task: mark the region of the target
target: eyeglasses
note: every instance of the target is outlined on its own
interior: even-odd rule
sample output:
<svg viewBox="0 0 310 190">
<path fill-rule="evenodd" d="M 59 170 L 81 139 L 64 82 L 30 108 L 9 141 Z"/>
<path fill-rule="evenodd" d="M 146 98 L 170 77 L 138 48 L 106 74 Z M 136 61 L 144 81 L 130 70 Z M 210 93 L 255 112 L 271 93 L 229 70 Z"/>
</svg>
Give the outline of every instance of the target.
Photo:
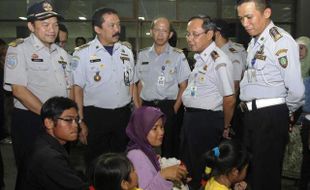
<svg viewBox="0 0 310 190">
<path fill-rule="evenodd" d="M 58 117 L 57 119 L 67 122 L 69 124 L 73 125 L 74 121 L 78 126 L 82 121 L 79 117 L 73 118 L 64 118 Z"/>
<path fill-rule="evenodd" d="M 191 33 L 187 32 L 185 36 L 186 38 L 190 38 L 192 35 L 193 38 L 197 38 L 201 35 L 206 33 L 206 31 L 202 31 L 204 32 L 196 33 Z"/>
</svg>

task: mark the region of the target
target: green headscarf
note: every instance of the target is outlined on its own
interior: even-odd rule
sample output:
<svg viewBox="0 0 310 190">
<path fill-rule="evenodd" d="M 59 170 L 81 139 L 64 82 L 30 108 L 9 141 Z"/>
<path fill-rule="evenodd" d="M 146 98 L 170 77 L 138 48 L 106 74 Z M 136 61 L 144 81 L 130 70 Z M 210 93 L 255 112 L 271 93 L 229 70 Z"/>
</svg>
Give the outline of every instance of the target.
<svg viewBox="0 0 310 190">
<path fill-rule="evenodd" d="M 305 58 L 300 60 L 301 65 L 301 69 L 302 77 L 304 78 L 309 76 L 310 68 L 310 38 L 309 38 L 305 36 L 302 36 L 298 38 L 297 37 L 296 41 L 298 44 L 299 45 L 303 45 L 305 46 L 307 50 L 307 54 L 306 54 Z"/>
</svg>

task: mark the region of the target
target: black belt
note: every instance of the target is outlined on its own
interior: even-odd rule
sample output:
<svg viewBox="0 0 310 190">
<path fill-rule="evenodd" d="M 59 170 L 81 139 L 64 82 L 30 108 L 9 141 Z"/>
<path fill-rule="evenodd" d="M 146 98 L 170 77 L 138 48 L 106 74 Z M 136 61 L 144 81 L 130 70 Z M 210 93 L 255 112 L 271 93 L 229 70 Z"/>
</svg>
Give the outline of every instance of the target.
<svg viewBox="0 0 310 190">
<path fill-rule="evenodd" d="M 211 111 L 213 110 L 209 110 L 198 108 L 184 107 L 184 110 L 187 112 L 206 112 Z"/>
<path fill-rule="evenodd" d="M 84 107 L 93 108 L 100 109 L 110 111 L 119 111 L 125 109 L 130 108 L 131 103 L 126 104 L 125 106 L 116 108 L 104 108 L 93 106 L 86 106 Z"/>
<path fill-rule="evenodd" d="M 143 100 L 143 103 L 141 104 L 148 106 L 159 106 L 159 104 L 164 103 L 170 103 L 174 104 L 175 102 L 175 100 L 153 100 L 149 101 Z"/>
</svg>

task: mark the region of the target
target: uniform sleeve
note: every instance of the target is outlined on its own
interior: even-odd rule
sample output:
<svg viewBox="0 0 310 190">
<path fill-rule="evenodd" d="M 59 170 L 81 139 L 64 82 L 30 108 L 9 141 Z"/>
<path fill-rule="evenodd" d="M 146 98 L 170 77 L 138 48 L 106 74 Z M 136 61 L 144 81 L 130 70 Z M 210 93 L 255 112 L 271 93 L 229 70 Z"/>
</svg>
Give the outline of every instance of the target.
<svg viewBox="0 0 310 190">
<path fill-rule="evenodd" d="M 80 51 L 76 51 L 76 53 L 75 51 L 71 60 L 71 64 L 73 77 L 73 84 L 76 85 L 80 86 L 82 88 L 84 87 L 86 83 L 85 84 L 86 78 L 86 65 L 85 61 L 87 60 L 84 58 L 88 56 L 83 56 L 82 52 Z"/>
<path fill-rule="evenodd" d="M 239 81 L 241 80 L 242 70 L 243 72 L 242 58 L 240 53 L 235 53 L 234 55 L 234 59 L 232 60 L 233 68 L 233 78 L 235 81 Z"/>
<path fill-rule="evenodd" d="M 186 79 L 187 81 L 191 72 L 188 62 L 184 54 L 182 52 L 181 55 L 179 57 L 178 71 L 177 74 L 178 74 L 177 79 L 179 84 L 185 81 Z"/>
<path fill-rule="evenodd" d="M 215 70 L 218 81 L 217 82 L 217 86 L 222 96 L 228 96 L 234 94 L 234 83 L 232 77 L 232 67 L 229 66 L 229 64 L 233 64 L 228 59 L 218 58 L 220 60 L 216 60 L 217 64 L 216 62 Z"/>
<path fill-rule="evenodd" d="M 139 187 L 143 189 L 144 190 L 171 190 L 173 185 L 172 182 L 170 182 L 161 177 L 160 173 L 156 170 L 152 164 L 146 156 L 141 150 L 131 150 L 130 152 L 129 150 L 127 157 L 131 160 L 138 175 Z"/>
<path fill-rule="evenodd" d="M 11 91 L 11 84 L 15 84 L 23 86 L 27 86 L 28 81 L 27 72 L 26 62 L 26 58 L 22 49 L 21 45 L 20 45 L 16 47 L 9 47 L 7 51 L 5 62 L 4 75 L 4 89 Z"/>
<path fill-rule="evenodd" d="M 138 53 L 137 60 L 135 67 L 134 78 L 134 83 L 138 82 L 141 78 L 140 77 L 139 69 L 141 65 L 141 53 Z"/>
<path fill-rule="evenodd" d="M 46 187 L 46 189 L 51 189 L 49 190 L 56 189 L 66 189 L 79 190 L 83 190 L 87 189 L 88 184 L 81 180 L 81 178 L 77 176 L 76 172 L 69 166 L 67 161 L 63 155 L 57 154 L 59 155 L 56 155 L 52 158 L 45 161 L 43 170 L 45 171 L 47 176 L 47 180 L 50 180 L 50 187 Z M 56 186 L 52 187 L 52 185 L 53 184 Z"/>
<path fill-rule="evenodd" d="M 73 80 L 72 67 L 71 62 L 72 64 L 72 59 L 71 61 L 72 56 L 65 51 L 63 51 L 63 54 L 67 63 L 67 67 L 66 70 L 67 74 L 67 78 L 65 78 L 65 79 L 67 83 L 70 87 L 73 85 Z"/>
<path fill-rule="evenodd" d="M 130 82 L 131 84 L 135 83 L 134 79 L 135 73 L 135 62 L 132 50 L 129 50 L 130 54 L 129 52 L 130 56 L 130 62 L 131 72 L 132 72 L 130 81 L 132 82 Z"/>
<path fill-rule="evenodd" d="M 276 62 L 281 72 L 281 74 L 284 80 L 284 84 L 287 90 L 286 103 L 291 113 L 295 111 L 304 104 L 304 92 L 305 90 L 301 75 L 301 71 L 299 57 L 299 49 L 297 45 L 293 39 L 284 35 L 283 37 L 276 42 L 275 51 Z"/>
</svg>

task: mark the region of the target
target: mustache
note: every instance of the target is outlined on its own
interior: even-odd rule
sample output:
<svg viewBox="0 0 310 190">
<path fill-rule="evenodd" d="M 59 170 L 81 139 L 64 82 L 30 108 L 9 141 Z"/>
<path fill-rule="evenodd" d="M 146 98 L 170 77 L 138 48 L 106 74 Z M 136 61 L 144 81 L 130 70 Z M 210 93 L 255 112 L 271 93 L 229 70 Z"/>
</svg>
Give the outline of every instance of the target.
<svg viewBox="0 0 310 190">
<path fill-rule="evenodd" d="M 113 35 L 112 37 L 120 36 L 120 32 L 118 32 L 114 34 Z"/>
</svg>

